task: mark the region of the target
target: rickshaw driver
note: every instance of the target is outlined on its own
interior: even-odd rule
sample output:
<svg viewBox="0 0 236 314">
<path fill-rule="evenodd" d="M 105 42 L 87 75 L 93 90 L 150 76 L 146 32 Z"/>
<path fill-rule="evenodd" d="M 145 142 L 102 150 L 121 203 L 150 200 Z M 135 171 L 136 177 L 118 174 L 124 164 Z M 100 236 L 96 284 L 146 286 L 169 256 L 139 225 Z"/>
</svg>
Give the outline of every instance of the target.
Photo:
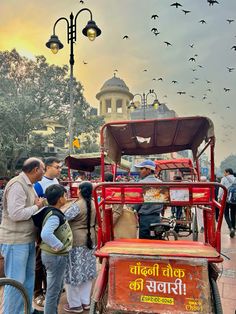
<svg viewBox="0 0 236 314">
<path fill-rule="evenodd" d="M 139 204 L 132 206 L 132 208 L 137 211 L 139 219 L 139 238 L 142 239 L 151 239 L 150 232 L 150 224 L 152 223 L 156 223 L 160 222 L 161 217 L 160 216 L 163 206 L 162 204 Z M 148 183 L 153 183 L 162 182 L 161 180 L 156 178 L 154 174 L 155 172 L 156 164 L 151 160 L 146 160 L 134 166 L 139 169 L 140 173 L 139 171 L 140 178 L 139 183 L 143 182 Z"/>
</svg>

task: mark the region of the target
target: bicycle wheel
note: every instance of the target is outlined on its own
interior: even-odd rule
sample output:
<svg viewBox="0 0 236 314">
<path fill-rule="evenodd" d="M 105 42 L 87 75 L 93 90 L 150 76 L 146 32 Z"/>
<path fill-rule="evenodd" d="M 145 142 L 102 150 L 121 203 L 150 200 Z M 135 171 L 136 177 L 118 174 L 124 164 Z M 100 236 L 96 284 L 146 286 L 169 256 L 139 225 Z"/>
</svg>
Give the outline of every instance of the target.
<svg viewBox="0 0 236 314">
<path fill-rule="evenodd" d="M 221 301 L 220 294 L 218 288 L 218 286 L 215 280 L 211 277 L 210 278 L 210 284 L 212 295 L 212 302 L 215 314 L 223 314 L 223 311 Z"/>
<path fill-rule="evenodd" d="M 167 240 L 171 241 L 172 240 L 178 240 L 178 236 L 177 232 L 173 230 L 168 230 L 170 231 L 165 232 L 164 239 Z"/>
<path fill-rule="evenodd" d="M 25 288 L 24 287 L 21 283 L 15 280 L 8 278 L 0 278 L 0 314 L 20 314 L 18 313 L 30 314 L 31 310 L 31 308 L 28 295 Z M 12 301 L 15 300 L 15 302 Z"/>
</svg>

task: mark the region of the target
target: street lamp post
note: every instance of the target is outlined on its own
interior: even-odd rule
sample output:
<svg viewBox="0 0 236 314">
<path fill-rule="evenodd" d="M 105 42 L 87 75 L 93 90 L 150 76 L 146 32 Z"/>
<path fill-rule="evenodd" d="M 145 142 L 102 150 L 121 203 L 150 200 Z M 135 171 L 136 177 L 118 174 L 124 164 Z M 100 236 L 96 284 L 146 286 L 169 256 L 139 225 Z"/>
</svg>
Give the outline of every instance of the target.
<svg viewBox="0 0 236 314">
<path fill-rule="evenodd" d="M 88 37 L 92 42 L 95 38 L 101 34 L 101 30 L 97 26 L 92 17 L 92 12 L 88 8 L 84 8 L 79 10 L 75 16 L 75 18 L 72 12 L 70 15 L 70 22 L 66 17 L 61 17 L 54 23 L 53 30 L 53 34 L 50 38 L 48 42 L 46 43 L 46 47 L 50 49 L 55 54 L 64 47 L 55 32 L 55 29 L 58 22 L 62 20 L 65 20 L 67 24 L 67 41 L 70 46 L 70 57 L 69 61 L 70 65 L 70 81 L 69 88 L 70 102 L 69 125 L 68 127 L 69 131 L 69 153 L 71 154 L 73 151 L 73 120 L 74 109 L 73 90 L 73 77 L 74 55 L 74 44 L 76 41 L 76 26 L 77 18 L 80 13 L 84 11 L 88 11 L 90 15 L 90 19 L 85 27 L 82 31 L 83 35 Z"/>
<path fill-rule="evenodd" d="M 137 107 L 134 102 L 134 98 L 137 96 L 139 96 L 141 100 L 141 107 L 143 110 L 143 118 L 145 121 L 146 117 L 146 109 L 150 106 L 152 106 L 157 109 L 160 104 L 157 98 L 157 95 L 153 89 L 150 89 L 148 93 L 141 93 L 143 94 L 138 93 L 134 94 L 133 100 L 131 102 L 128 108 L 131 109 L 137 109 Z M 154 102 L 150 105 L 148 105 L 147 100 L 149 95 L 151 95 L 151 94 L 155 96 L 155 98 Z"/>
</svg>

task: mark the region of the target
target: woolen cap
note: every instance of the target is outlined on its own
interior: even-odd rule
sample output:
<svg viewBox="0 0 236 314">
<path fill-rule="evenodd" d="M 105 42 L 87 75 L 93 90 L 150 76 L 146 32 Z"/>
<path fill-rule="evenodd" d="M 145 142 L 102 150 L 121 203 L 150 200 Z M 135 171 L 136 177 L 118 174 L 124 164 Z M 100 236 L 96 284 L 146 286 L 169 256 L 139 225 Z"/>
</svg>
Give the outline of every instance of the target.
<svg viewBox="0 0 236 314">
<path fill-rule="evenodd" d="M 155 170 L 156 166 L 155 162 L 154 162 L 151 160 L 146 160 L 134 166 L 137 168 L 149 168 L 147 169 Z"/>
</svg>

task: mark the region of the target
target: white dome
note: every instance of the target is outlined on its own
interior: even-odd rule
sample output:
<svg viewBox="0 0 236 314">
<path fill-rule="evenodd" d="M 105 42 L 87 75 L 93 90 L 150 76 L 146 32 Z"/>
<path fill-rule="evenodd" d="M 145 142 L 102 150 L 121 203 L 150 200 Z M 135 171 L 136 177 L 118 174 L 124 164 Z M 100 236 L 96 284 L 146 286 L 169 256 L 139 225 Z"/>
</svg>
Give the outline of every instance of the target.
<svg viewBox="0 0 236 314">
<path fill-rule="evenodd" d="M 127 94 L 131 97 L 132 100 L 133 96 L 129 91 L 129 89 L 123 80 L 115 76 L 112 77 L 105 82 L 101 88 L 99 93 L 96 96 L 97 99 L 99 99 L 101 95 L 102 95 L 108 92 L 119 92 Z"/>
</svg>

